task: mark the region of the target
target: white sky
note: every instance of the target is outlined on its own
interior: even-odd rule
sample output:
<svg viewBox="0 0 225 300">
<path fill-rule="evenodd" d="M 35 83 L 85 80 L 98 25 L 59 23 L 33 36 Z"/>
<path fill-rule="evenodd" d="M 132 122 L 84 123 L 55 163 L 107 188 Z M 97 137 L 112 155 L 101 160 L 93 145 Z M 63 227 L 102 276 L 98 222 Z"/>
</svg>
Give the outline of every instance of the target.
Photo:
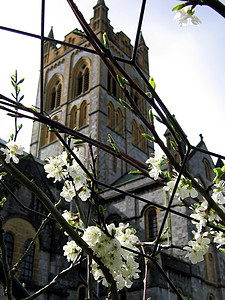
<svg viewBox="0 0 225 300">
<path fill-rule="evenodd" d="M 209 150 L 215 152 L 224 154 L 225 144 L 224 134 L 225 122 L 224 114 L 225 110 L 224 94 L 225 74 L 225 61 L 224 57 L 225 49 L 225 20 L 218 14 L 207 7 L 196 7 L 196 14 L 202 21 L 201 26 L 179 27 L 173 19 L 175 13 L 170 10 L 180 2 L 172 0 L 148 0 L 145 12 L 142 31 L 146 43 L 149 47 L 150 72 L 156 82 L 156 91 L 169 109 L 176 117 L 192 144 L 195 145 L 200 141 L 199 134 L 202 133 Z M 40 41 L 35 39 L 0 30 L 1 47 L 0 52 L 0 93 L 10 97 L 12 90 L 10 82 L 10 77 L 17 68 L 19 77 L 26 77 L 21 90 L 25 96 L 24 104 L 31 106 L 35 103 L 38 84 L 40 59 Z M 41 11 L 41 0 L 0 1 L 0 25 L 40 34 L 41 23 L 40 19 Z M 130 38 L 133 45 L 140 11 L 141 0 L 104 0 L 109 9 L 108 15 L 115 32 L 122 30 Z M 45 35 L 48 35 L 49 29 L 53 26 L 55 38 L 63 40 L 65 35 L 76 27 L 80 28 L 66 0 L 46 0 Z M 0 137 L 7 140 L 9 136 L 13 131 L 13 120 L 0 111 Z M 75 2 L 88 21 L 93 15 L 93 7 L 98 0 L 77 0 Z M 29 149 L 30 135 L 32 127 L 32 122 L 26 122 L 20 137 L 27 150 Z"/>
</svg>

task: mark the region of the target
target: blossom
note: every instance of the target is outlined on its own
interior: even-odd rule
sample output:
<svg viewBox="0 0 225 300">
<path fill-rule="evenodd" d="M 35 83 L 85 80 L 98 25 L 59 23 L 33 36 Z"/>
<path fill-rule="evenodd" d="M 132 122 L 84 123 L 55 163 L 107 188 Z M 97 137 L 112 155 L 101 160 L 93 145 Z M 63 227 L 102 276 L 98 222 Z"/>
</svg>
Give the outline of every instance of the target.
<svg viewBox="0 0 225 300">
<path fill-rule="evenodd" d="M 60 181 L 68 177 L 68 173 L 66 169 L 67 163 L 66 158 L 67 160 L 67 153 L 64 151 L 61 155 L 54 157 L 50 157 L 46 159 L 47 161 L 47 163 L 44 167 L 46 173 L 48 173 L 47 178 L 55 178 L 54 183 L 57 181 Z"/>
<path fill-rule="evenodd" d="M 196 232 L 192 231 L 192 232 L 194 235 L 194 240 L 188 242 L 188 246 L 185 246 L 183 249 L 188 251 L 188 253 L 184 256 L 189 258 L 193 264 L 195 264 L 204 260 L 204 256 L 207 252 L 209 247 L 210 239 L 206 237 L 205 237 L 208 233 L 201 234 L 198 232 Z"/>
<path fill-rule="evenodd" d="M 153 180 L 157 180 L 161 172 L 161 168 L 163 159 L 164 159 L 164 155 L 160 153 L 156 153 L 154 157 L 151 157 L 147 160 L 146 161 L 150 166 L 149 176 L 153 178 L 155 179 Z"/>
<path fill-rule="evenodd" d="M 82 201 L 87 201 L 87 199 L 89 199 L 91 195 L 91 193 L 90 189 L 86 186 L 85 185 L 81 188 L 83 189 L 79 192 L 79 196 Z"/>
<path fill-rule="evenodd" d="M 198 196 L 198 192 L 192 187 L 191 182 L 190 180 L 187 180 L 183 177 L 182 177 L 177 187 L 176 191 L 175 196 L 182 199 L 182 200 L 188 197 L 190 197 L 194 198 Z M 176 178 L 166 183 L 168 184 L 164 187 L 164 190 L 172 193 L 174 189 L 176 182 Z"/>
<path fill-rule="evenodd" d="M 194 15 L 194 11 L 193 11 L 189 8 L 188 7 L 184 7 L 184 8 L 177 10 L 177 12 L 175 16 L 174 15 L 174 20 L 177 21 L 178 21 L 179 25 L 180 26 L 197 25 L 201 24 L 201 20 L 196 16 Z"/>
<path fill-rule="evenodd" d="M 225 245 L 225 236 L 223 232 L 216 232 L 214 238 L 213 242 L 218 244 L 217 248 L 219 248 L 223 245 Z"/>
<path fill-rule="evenodd" d="M 107 225 L 108 235 L 96 226 L 90 226 L 84 229 L 83 239 L 93 251 L 96 256 L 100 258 L 104 265 L 106 266 L 116 282 L 118 291 L 125 287 L 129 288 L 132 284 L 132 279 L 135 279 L 139 277 L 139 264 L 135 260 L 136 254 L 122 248 L 123 245 L 138 252 L 139 251 L 136 245 L 138 241 L 135 229 L 130 228 L 129 224 L 123 224 L 121 222 L 117 228 L 114 224 Z M 77 257 L 79 253 L 79 247 L 77 247 L 76 242 L 69 242 L 63 247 L 65 256 L 67 256 L 68 261 L 74 261 Z M 102 271 L 94 260 L 93 260 L 91 265 L 93 277 L 104 285 L 108 286 L 107 280 L 106 280 Z M 70 214 L 72 213 L 65 211 L 64 216 L 67 220 L 71 221 Z"/>
<path fill-rule="evenodd" d="M 69 202 L 74 198 L 76 194 L 74 184 L 73 186 L 73 182 L 67 180 L 64 185 L 63 188 L 62 192 L 60 194 L 61 197 L 65 198 L 65 200 Z"/>
<path fill-rule="evenodd" d="M 6 144 L 6 148 L 1 148 L 1 150 L 5 153 L 6 157 L 5 159 L 6 163 L 10 163 L 10 159 L 12 158 L 13 162 L 17 164 L 19 161 L 18 157 L 15 155 L 22 155 L 24 147 L 23 147 L 16 142 L 16 141 L 11 140 Z"/>
</svg>

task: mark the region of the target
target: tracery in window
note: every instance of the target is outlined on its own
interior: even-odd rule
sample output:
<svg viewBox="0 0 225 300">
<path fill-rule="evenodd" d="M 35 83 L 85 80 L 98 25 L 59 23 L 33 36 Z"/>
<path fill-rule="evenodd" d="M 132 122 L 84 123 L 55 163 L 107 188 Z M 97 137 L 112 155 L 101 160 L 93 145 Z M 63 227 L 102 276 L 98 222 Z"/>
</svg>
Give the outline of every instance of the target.
<svg viewBox="0 0 225 300">
<path fill-rule="evenodd" d="M 145 215 L 145 219 L 146 235 L 147 240 L 151 241 L 155 239 L 157 235 L 158 230 L 157 229 L 157 213 L 155 208 L 153 207 L 149 207 L 146 211 Z"/>
<path fill-rule="evenodd" d="M 89 90 L 90 80 L 90 63 L 88 59 L 83 58 L 79 60 L 73 70 L 72 75 L 72 81 L 71 98 L 72 100 L 75 96 L 76 97 Z"/>
<path fill-rule="evenodd" d="M 22 264 L 21 273 L 21 277 L 24 279 L 28 280 L 32 280 L 33 267 L 34 255 L 34 245 L 33 247 L 29 253 L 26 257 Z M 24 245 L 24 254 L 25 252 L 29 246 L 31 242 L 31 240 L 26 240 L 25 244 Z"/>
<path fill-rule="evenodd" d="M 87 124 L 88 124 L 88 114 L 87 101 L 84 100 L 81 104 L 80 107 L 79 125 L 79 127 L 81 127 Z"/>
<path fill-rule="evenodd" d="M 8 232 L 7 231 L 4 235 L 4 240 L 7 250 L 7 254 L 8 264 L 11 269 L 12 266 L 13 255 L 14 245 L 14 238 L 12 234 Z"/>
<path fill-rule="evenodd" d="M 50 111 L 55 109 L 59 107 L 61 103 L 62 97 L 62 85 L 63 79 L 61 75 L 59 74 L 55 74 L 50 80 L 48 84 L 47 85 L 45 95 L 45 109 L 46 111 Z"/>
</svg>

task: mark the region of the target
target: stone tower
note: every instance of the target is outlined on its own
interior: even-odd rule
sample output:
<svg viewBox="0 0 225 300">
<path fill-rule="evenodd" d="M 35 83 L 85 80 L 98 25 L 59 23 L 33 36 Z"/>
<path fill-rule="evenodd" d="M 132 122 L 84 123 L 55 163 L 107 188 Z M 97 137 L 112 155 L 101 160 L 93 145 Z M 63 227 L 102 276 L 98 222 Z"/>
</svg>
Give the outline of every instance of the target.
<svg viewBox="0 0 225 300">
<path fill-rule="evenodd" d="M 153 151 L 153 145 L 147 142 L 141 134 L 146 131 L 144 125 L 129 111 L 125 110 L 118 100 L 124 96 L 98 55 L 63 45 L 57 47 L 53 41 L 46 41 L 44 47 L 44 111 L 52 118 L 93 138 L 107 144 L 108 134 L 112 136 L 120 150 L 127 153 L 135 158 L 141 158 L 144 162 Z M 105 4 L 104 0 L 99 0 L 94 7 L 94 15 L 90 22 L 91 27 L 101 41 L 104 32 L 106 32 L 110 41 L 110 50 L 112 54 L 124 59 L 130 59 L 133 48 L 129 39 L 123 32 L 115 33 L 108 17 L 108 9 Z M 33 127 L 31 145 L 31 153 L 41 159 L 61 153 L 62 147 L 55 137 L 54 133 L 50 133 L 45 125 L 34 123 Z M 116 157 L 95 148 L 95 154 L 98 158 L 97 162 L 98 178 L 110 184 L 128 172 L 132 168 Z M 147 79 L 149 77 L 148 62 L 148 49 L 141 34 L 139 41 L 139 45 L 137 53 L 137 61 Z M 91 48 L 90 44 L 82 35 L 80 30 L 76 29 L 65 35 L 65 42 L 82 47 Z M 145 87 L 139 76 L 130 65 L 121 62 L 122 66 L 139 86 L 145 91 Z M 148 108 L 146 104 L 135 91 L 130 91 L 143 114 L 147 114 Z M 87 167 L 92 162 L 86 145 L 80 145 L 86 159 Z M 38 91 L 36 106 L 40 107 L 40 91 Z M 49 35 L 50 39 L 54 37 L 52 27 Z"/>
</svg>

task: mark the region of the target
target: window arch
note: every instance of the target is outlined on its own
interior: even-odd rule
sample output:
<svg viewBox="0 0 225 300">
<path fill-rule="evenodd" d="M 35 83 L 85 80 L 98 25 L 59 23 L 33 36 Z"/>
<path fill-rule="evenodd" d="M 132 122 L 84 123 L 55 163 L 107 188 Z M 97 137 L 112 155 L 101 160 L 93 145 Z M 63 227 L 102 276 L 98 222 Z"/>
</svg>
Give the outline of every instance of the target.
<svg viewBox="0 0 225 300">
<path fill-rule="evenodd" d="M 70 128 L 74 129 L 75 128 L 77 127 L 78 123 L 78 112 L 77 107 L 76 105 L 72 107 L 70 114 Z"/>
<path fill-rule="evenodd" d="M 54 132 L 49 131 L 49 127 L 44 124 L 42 124 L 41 127 L 41 134 L 40 143 L 40 147 L 44 146 L 56 140 L 57 140 L 57 138 Z M 58 117 L 56 115 L 53 119 L 54 121 L 58 121 Z"/>
<path fill-rule="evenodd" d="M 62 97 L 62 87 L 63 77 L 59 74 L 55 74 L 50 80 L 48 84 L 47 84 L 45 96 L 45 107 L 46 111 L 50 111 L 55 109 L 59 107 L 61 103 Z"/>
<path fill-rule="evenodd" d="M 117 97 L 117 84 L 116 80 L 112 77 L 111 73 L 108 70 L 107 81 L 107 88 L 108 92 L 114 96 L 115 97 Z"/>
<path fill-rule="evenodd" d="M 79 124 L 79 127 L 81 127 L 87 124 L 88 122 L 88 112 L 87 101 L 85 100 L 81 103 L 80 108 Z"/>
<path fill-rule="evenodd" d="M 131 133 L 132 137 L 131 135 L 131 140 L 134 145 L 138 145 L 138 129 L 137 122 L 134 120 L 132 120 L 131 125 Z"/>
<path fill-rule="evenodd" d="M 211 166 L 209 162 L 205 157 L 203 160 L 203 162 L 205 169 L 206 178 L 210 181 L 212 180 L 211 177 Z"/>
<path fill-rule="evenodd" d="M 34 245 L 33 247 L 28 254 L 22 264 L 21 273 L 21 277 L 24 279 L 28 280 L 32 280 L 33 269 L 34 255 L 34 250 L 35 252 Z M 24 248 L 24 253 L 25 253 L 29 246 L 31 242 L 31 240 L 29 239 L 25 241 Z"/>
<path fill-rule="evenodd" d="M 90 80 L 90 63 L 88 59 L 84 58 L 83 58 L 79 60 L 73 70 L 72 75 L 72 83 L 71 96 L 72 100 L 75 96 L 76 97 L 89 90 Z"/>
<path fill-rule="evenodd" d="M 207 300 L 215 300 L 215 299 L 214 295 L 210 293 L 209 295 L 208 293 Z"/>
<path fill-rule="evenodd" d="M 14 238 L 12 234 L 8 232 L 7 231 L 4 235 L 4 240 L 7 250 L 7 254 L 8 264 L 11 269 L 12 266 L 13 255 L 14 245 Z"/>
<path fill-rule="evenodd" d="M 115 129 L 118 133 L 123 134 L 123 114 L 120 108 L 117 108 L 115 116 Z"/>
<path fill-rule="evenodd" d="M 217 279 L 216 281 L 216 269 L 214 255 L 210 252 L 208 252 L 205 257 L 206 266 L 206 270 L 207 280 L 211 282 L 216 283 Z"/>
<path fill-rule="evenodd" d="M 85 300 L 87 295 L 87 289 L 84 285 L 80 285 L 77 290 L 77 299 L 81 300 Z"/>
<path fill-rule="evenodd" d="M 146 140 L 142 134 L 145 133 L 144 127 L 141 125 L 139 126 L 138 135 L 138 144 L 139 148 L 143 150 L 144 151 L 146 151 Z"/>
<path fill-rule="evenodd" d="M 109 102 L 107 106 L 107 125 L 113 129 L 114 129 L 114 124 L 115 120 L 114 115 L 115 111 L 114 106 L 112 103 L 113 102 Z"/>
<path fill-rule="evenodd" d="M 146 239 L 150 241 L 154 240 L 156 238 L 158 230 L 157 227 L 157 212 L 155 208 L 153 207 L 149 207 L 146 211 L 145 215 L 145 219 L 146 235 Z"/>
</svg>

